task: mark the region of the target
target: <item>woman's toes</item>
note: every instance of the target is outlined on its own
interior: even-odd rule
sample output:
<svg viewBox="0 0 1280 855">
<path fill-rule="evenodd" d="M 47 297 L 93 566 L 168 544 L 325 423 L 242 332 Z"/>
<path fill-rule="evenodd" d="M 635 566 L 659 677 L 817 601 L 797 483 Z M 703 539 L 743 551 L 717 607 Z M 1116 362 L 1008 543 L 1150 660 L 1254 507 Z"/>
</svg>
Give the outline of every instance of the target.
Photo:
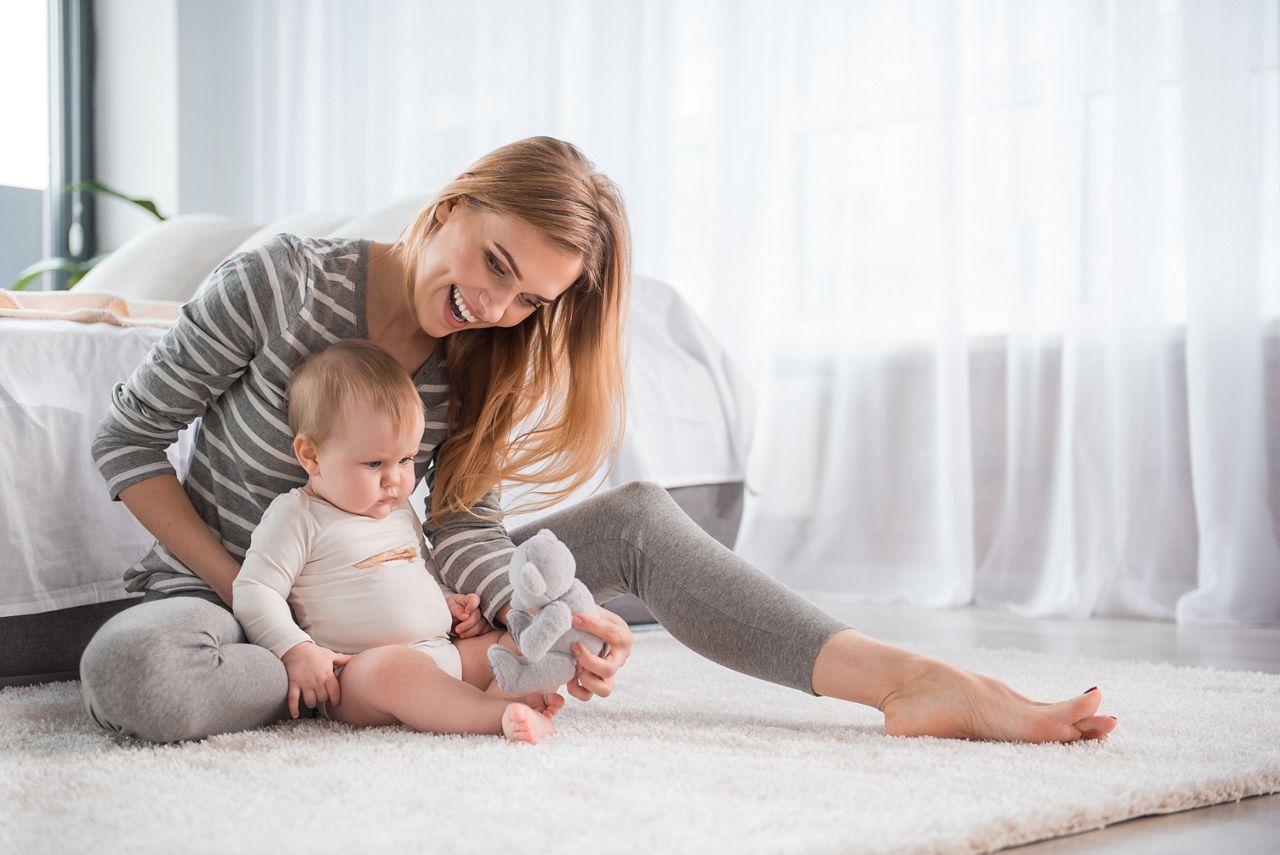
<svg viewBox="0 0 1280 855">
<path fill-rule="evenodd" d="M 1117 725 L 1117 720 L 1112 716 L 1104 715 L 1100 716 L 1092 716 L 1076 721 L 1073 725 L 1081 734 L 1083 739 L 1105 739 L 1108 734 L 1114 730 Z"/>
<path fill-rule="evenodd" d="M 1062 719 L 1069 722 L 1076 722 L 1094 716 L 1101 704 L 1102 700 L 1101 691 L 1094 689 L 1086 693 L 1054 705 L 1060 711 Z"/>
</svg>

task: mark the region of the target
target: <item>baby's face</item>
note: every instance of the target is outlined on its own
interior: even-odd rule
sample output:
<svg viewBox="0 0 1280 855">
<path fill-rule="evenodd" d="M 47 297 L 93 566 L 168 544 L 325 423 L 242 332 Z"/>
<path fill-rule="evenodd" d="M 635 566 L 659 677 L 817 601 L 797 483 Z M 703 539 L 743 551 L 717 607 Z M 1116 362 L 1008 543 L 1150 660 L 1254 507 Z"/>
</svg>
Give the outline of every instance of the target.
<svg viewBox="0 0 1280 855">
<path fill-rule="evenodd" d="M 346 417 L 336 430 L 316 449 L 320 471 L 309 479 L 309 489 L 328 502 L 350 513 L 380 519 L 387 517 L 396 506 L 406 500 L 414 488 L 413 456 L 418 452 L 424 426 L 423 416 L 419 411 L 398 435 L 388 417 L 372 413 Z"/>
</svg>

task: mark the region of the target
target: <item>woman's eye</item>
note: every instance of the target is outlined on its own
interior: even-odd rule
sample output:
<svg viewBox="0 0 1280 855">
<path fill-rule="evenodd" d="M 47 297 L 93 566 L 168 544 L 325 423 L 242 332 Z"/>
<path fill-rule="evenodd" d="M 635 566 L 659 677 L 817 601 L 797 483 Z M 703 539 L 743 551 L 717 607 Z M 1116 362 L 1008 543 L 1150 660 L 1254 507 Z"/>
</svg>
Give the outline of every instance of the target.
<svg viewBox="0 0 1280 855">
<path fill-rule="evenodd" d="M 498 261 L 495 255 L 491 252 L 486 251 L 485 253 L 487 262 L 491 270 L 500 277 L 505 276 L 505 269 Z"/>
<path fill-rule="evenodd" d="M 529 308 L 536 309 L 542 305 L 539 301 L 533 300 L 525 296 L 522 300 L 525 306 Z"/>
</svg>

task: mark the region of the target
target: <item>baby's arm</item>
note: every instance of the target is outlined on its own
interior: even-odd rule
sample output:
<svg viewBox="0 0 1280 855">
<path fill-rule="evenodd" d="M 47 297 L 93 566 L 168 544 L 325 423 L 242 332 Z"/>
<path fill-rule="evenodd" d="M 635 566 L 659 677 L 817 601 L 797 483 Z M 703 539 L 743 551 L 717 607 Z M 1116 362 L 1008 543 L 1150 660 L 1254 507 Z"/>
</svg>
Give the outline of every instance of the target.
<svg viewBox="0 0 1280 855">
<path fill-rule="evenodd" d="M 334 674 L 334 665 L 344 664 L 350 657 L 319 646 L 295 623 L 287 601 L 288 595 L 307 558 L 312 534 L 311 520 L 293 503 L 297 500 L 287 494 L 272 503 L 252 535 L 250 548 L 233 584 L 233 611 L 250 641 L 271 650 L 283 661 L 289 678 L 288 700 L 291 716 L 298 717 L 300 699 L 313 708 L 320 701 L 340 702 L 340 686 Z"/>
</svg>

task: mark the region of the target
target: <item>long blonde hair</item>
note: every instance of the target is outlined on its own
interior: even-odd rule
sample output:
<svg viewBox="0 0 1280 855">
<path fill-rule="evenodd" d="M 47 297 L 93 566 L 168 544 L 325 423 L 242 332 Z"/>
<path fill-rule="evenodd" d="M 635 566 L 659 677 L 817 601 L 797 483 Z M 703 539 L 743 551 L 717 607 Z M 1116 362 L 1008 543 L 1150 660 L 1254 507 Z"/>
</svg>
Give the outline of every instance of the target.
<svg viewBox="0 0 1280 855">
<path fill-rule="evenodd" d="M 442 513 L 466 512 L 491 489 L 506 483 L 532 485 L 543 498 L 520 506 L 522 512 L 545 509 L 586 483 L 607 459 L 610 470 L 616 461 L 625 424 L 624 372 L 622 346 L 630 290 L 631 258 L 629 227 L 619 189 L 571 144 L 542 135 L 512 143 L 485 155 L 446 187 L 419 213 L 396 249 L 403 254 L 408 297 L 424 244 L 441 228 L 435 208 L 449 199 L 514 216 L 535 228 L 546 240 L 583 258 L 584 272 L 559 298 L 515 326 L 462 330 L 448 335 L 445 345 L 450 383 L 447 436 L 438 452 L 430 516 L 440 525 Z M 516 437 L 515 430 L 536 414 L 531 426 Z"/>
</svg>

